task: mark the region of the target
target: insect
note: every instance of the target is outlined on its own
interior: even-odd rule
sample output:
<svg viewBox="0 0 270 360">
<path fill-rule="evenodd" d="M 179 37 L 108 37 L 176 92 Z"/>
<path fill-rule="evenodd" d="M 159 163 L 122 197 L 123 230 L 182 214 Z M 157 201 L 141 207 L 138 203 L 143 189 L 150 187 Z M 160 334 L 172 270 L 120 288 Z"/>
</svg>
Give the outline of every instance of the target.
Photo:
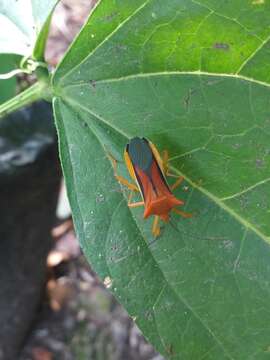
<svg viewBox="0 0 270 360">
<path fill-rule="evenodd" d="M 192 215 L 175 208 L 184 204 L 182 200 L 176 198 L 172 191 L 178 187 L 182 182 L 184 178 L 170 173 L 168 163 L 168 152 L 164 151 L 163 156 L 160 155 L 155 145 L 145 138 L 134 137 L 128 143 L 124 152 L 124 157 L 127 168 L 131 177 L 136 183 L 132 183 L 123 177 L 117 174 L 117 162 L 113 157 L 112 160 L 116 179 L 123 185 L 131 190 L 128 199 L 128 206 L 132 208 L 144 206 L 144 217 L 145 219 L 152 215 L 154 216 L 154 220 L 152 228 L 152 232 L 155 238 L 160 235 L 160 227 L 159 222 L 161 218 L 165 222 L 169 222 L 171 211 L 185 218 L 191 217 Z M 142 197 L 142 201 L 132 202 L 132 197 L 135 192 L 140 192 Z M 166 180 L 166 176 L 178 177 L 173 185 L 169 186 Z"/>
</svg>

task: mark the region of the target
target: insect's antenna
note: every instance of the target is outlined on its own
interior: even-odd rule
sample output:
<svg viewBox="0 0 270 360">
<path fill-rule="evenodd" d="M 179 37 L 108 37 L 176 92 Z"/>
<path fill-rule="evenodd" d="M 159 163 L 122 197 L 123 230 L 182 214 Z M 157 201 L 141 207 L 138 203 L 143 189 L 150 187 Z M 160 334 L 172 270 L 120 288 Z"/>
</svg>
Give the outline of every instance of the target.
<svg viewBox="0 0 270 360">
<path fill-rule="evenodd" d="M 196 234 L 189 232 L 188 233 L 185 231 L 184 230 L 180 230 L 175 223 L 175 222 L 172 221 L 172 219 L 170 219 L 169 222 L 173 229 L 177 231 L 178 233 L 186 235 L 194 239 L 205 240 L 228 240 L 227 238 L 223 237 L 201 237 L 196 235 Z"/>
<path fill-rule="evenodd" d="M 196 238 L 198 237 L 194 235 L 196 234 L 192 234 L 189 232 L 188 234 L 186 231 L 182 230 L 180 230 L 172 219 L 171 220 L 170 218 L 169 223 L 173 229 L 177 231 L 179 234 L 183 234 L 189 236 L 191 236 L 192 238 Z"/>
<path fill-rule="evenodd" d="M 172 228 L 178 232 L 179 233 L 184 233 L 180 231 L 177 226 L 172 220 L 171 218 L 168 223 L 172 226 Z M 149 246 L 153 245 L 156 241 L 158 241 L 159 238 L 158 237 L 153 240 L 149 242 L 148 243 Z"/>
<path fill-rule="evenodd" d="M 106 154 L 107 156 L 110 160 L 110 161 L 114 163 L 114 162 L 117 163 L 123 163 L 123 161 L 115 158 L 112 154 L 112 153 L 106 150 Z"/>
<path fill-rule="evenodd" d="M 171 218 L 169 221 L 170 226 L 176 231 L 180 234 L 182 234 L 190 236 L 190 232 L 189 234 L 186 232 L 182 230 L 180 231 L 176 224 L 175 223 Z"/>
</svg>

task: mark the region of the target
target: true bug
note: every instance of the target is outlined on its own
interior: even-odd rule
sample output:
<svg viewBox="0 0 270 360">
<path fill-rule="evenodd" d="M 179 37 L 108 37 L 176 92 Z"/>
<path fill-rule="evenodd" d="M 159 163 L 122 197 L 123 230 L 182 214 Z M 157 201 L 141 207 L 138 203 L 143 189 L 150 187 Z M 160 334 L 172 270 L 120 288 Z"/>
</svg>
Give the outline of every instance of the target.
<svg viewBox="0 0 270 360">
<path fill-rule="evenodd" d="M 128 200 L 128 206 L 132 208 L 144 206 L 144 219 L 154 214 L 154 220 L 152 230 L 153 235 L 156 237 L 160 234 L 159 220 L 161 219 L 165 222 L 169 222 L 169 214 L 172 211 L 186 218 L 193 216 L 176 208 L 176 206 L 183 205 L 183 201 L 178 199 L 173 195 L 172 191 L 178 187 L 183 180 L 182 176 L 177 176 L 169 172 L 168 161 L 168 152 L 164 151 L 162 158 L 155 145 L 145 138 L 134 137 L 128 143 L 124 152 L 124 157 L 127 168 L 132 179 L 135 180 L 136 184 L 131 183 L 126 179 L 118 175 L 116 171 L 117 161 L 112 157 L 114 168 L 115 176 L 119 182 L 131 190 Z M 138 202 L 132 202 L 132 198 L 134 191 L 140 191 L 143 200 Z M 166 176 L 178 177 L 176 181 L 172 186 L 169 186 L 166 180 Z"/>
</svg>

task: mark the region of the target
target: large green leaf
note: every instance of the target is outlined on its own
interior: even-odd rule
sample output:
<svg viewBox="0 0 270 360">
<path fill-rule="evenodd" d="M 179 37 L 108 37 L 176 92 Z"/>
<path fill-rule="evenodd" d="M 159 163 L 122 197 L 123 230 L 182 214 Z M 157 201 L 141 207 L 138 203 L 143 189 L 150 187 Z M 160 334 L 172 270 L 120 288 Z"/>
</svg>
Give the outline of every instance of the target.
<svg viewBox="0 0 270 360">
<path fill-rule="evenodd" d="M 135 0 L 117 1 L 103 0 L 95 10 L 54 75 L 54 107 L 60 143 L 61 157 L 77 233 L 87 258 L 134 318 L 146 336 L 163 355 L 175 359 L 268 359 L 270 355 L 269 333 L 270 329 L 270 247 L 270 100 L 269 73 L 270 1 L 173 0 L 169 2 L 158 0 Z M 128 209 L 126 201 L 126 193 L 115 180 L 108 153 L 121 160 L 125 144 L 132 136 L 145 136 L 152 140 L 160 150 L 168 149 L 172 157 L 172 168 L 178 174 L 183 174 L 186 180 L 182 189 L 176 191 L 177 196 L 186 201 L 185 210 L 193 213 L 193 217 L 187 220 L 172 215 L 172 224 L 164 226 L 160 237 L 155 242 L 151 234 L 151 221 L 142 221 L 142 209 Z M 119 162 L 119 174 L 128 177 L 124 164 Z"/>
<path fill-rule="evenodd" d="M 1 30 L 0 39 L 0 53 L 13 53 L 25 56 L 34 55 L 38 60 L 42 60 L 44 49 L 49 28 L 48 19 L 57 1 L 58 0 L 0 0 L 0 26 Z"/>
</svg>

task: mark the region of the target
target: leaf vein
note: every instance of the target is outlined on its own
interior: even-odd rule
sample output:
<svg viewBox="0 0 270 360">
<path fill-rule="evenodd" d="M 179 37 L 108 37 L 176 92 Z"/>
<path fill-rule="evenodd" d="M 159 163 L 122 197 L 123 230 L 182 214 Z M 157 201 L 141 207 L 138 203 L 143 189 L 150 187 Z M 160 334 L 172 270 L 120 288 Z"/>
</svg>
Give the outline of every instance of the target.
<svg viewBox="0 0 270 360">
<path fill-rule="evenodd" d="M 187 75 L 196 76 L 202 76 L 226 78 L 231 78 L 245 81 L 261 85 L 266 87 L 270 87 L 270 83 L 265 82 L 238 74 L 219 73 L 202 71 L 161 71 L 163 72 L 145 73 L 138 73 L 124 76 L 116 78 L 101 79 L 95 81 L 96 85 L 104 83 L 110 83 L 122 81 L 127 81 L 132 79 L 143 78 L 158 76 L 169 76 L 176 75 L 183 76 Z M 66 84 L 63 88 L 68 88 L 80 86 L 85 85 L 89 86 L 89 81 L 78 81 L 71 84 Z"/>
<path fill-rule="evenodd" d="M 119 23 L 117 27 L 99 43 L 85 58 L 83 58 L 81 62 L 80 62 L 75 66 L 67 72 L 62 76 L 60 82 L 62 82 L 63 84 L 64 79 L 71 74 L 79 67 L 89 58 L 105 43 L 123 26 L 135 16 L 147 5 L 153 0 L 147 0 L 141 5 L 123 21 Z"/>
<path fill-rule="evenodd" d="M 235 193 L 231 195 L 221 198 L 220 199 L 221 201 L 225 201 L 233 199 L 246 193 L 252 190 L 261 185 L 268 183 L 270 181 L 270 177 L 266 179 L 264 179 L 244 189 L 237 193 Z"/>
<path fill-rule="evenodd" d="M 248 63 L 248 62 L 252 60 L 255 56 L 264 46 L 270 39 L 270 34 L 265 40 L 261 42 L 261 43 L 253 53 L 248 57 L 247 58 L 241 65 L 236 72 L 236 74 L 242 73 L 241 72 Z"/>
</svg>

